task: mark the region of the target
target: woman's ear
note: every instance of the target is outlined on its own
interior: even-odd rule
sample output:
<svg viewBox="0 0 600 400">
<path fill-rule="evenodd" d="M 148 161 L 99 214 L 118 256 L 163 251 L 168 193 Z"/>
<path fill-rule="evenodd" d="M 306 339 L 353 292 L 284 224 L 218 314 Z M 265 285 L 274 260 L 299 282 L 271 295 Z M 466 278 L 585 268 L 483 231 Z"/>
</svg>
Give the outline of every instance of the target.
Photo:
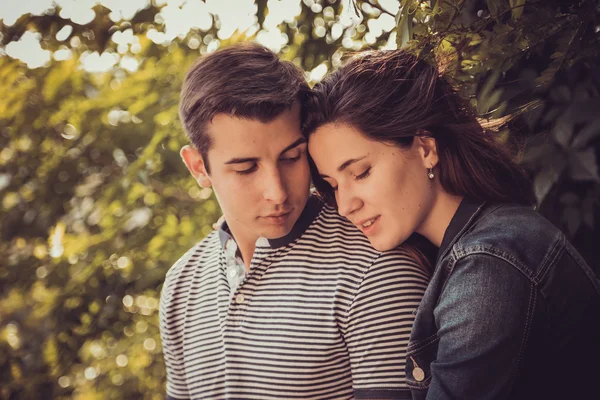
<svg viewBox="0 0 600 400">
<path fill-rule="evenodd" d="M 433 137 L 429 136 L 416 136 L 415 140 L 418 151 L 423 163 L 424 167 L 428 169 L 436 167 L 439 161 L 438 151 L 437 146 L 437 142 Z"/>
<path fill-rule="evenodd" d="M 201 187 L 206 188 L 211 187 L 211 182 L 210 177 L 206 169 L 206 166 L 202 156 L 195 148 L 189 145 L 186 145 L 181 149 L 180 154 L 185 165 L 192 175 L 196 180 Z"/>
</svg>

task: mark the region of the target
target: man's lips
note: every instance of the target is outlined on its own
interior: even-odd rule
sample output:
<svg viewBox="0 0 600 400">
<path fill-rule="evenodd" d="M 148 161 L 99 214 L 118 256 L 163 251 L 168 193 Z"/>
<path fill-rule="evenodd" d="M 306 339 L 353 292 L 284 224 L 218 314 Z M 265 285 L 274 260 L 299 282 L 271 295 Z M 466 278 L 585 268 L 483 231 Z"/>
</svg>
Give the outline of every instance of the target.
<svg viewBox="0 0 600 400">
<path fill-rule="evenodd" d="M 291 209 L 290 211 L 279 213 L 270 214 L 265 216 L 262 217 L 264 218 L 276 218 L 286 216 L 290 214 L 291 213 Z"/>
<path fill-rule="evenodd" d="M 267 222 L 275 224 L 281 224 L 285 222 L 291 213 L 292 212 L 291 210 L 286 212 L 280 213 L 275 213 L 260 217 Z"/>
</svg>

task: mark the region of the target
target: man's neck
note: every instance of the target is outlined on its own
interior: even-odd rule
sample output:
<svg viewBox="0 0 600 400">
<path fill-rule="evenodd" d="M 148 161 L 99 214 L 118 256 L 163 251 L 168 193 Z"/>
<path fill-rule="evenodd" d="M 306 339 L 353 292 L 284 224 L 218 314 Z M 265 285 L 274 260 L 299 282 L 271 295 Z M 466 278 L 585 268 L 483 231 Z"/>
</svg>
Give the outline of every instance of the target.
<svg viewBox="0 0 600 400">
<path fill-rule="evenodd" d="M 246 269 L 249 272 L 251 261 L 253 257 L 255 251 L 256 241 L 258 240 L 259 236 L 242 226 L 238 226 L 234 220 L 233 224 L 228 222 L 228 227 L 234 239 L 239 250 Z"/>
<path fill-rule="evenodd" d="M 295 222 L 292 230 L 282 237 L 277 239 L 271 238 L 268 240 L 271 247 L 276 248 L 284 246 L 290 243 L 302 235 L 303 233 L 317 216 L 322 208 L 323 204 L 320 200 L 315 197 L 309 197 L 299 217 Z M 251 261 L 254 255 L 257 241 L 260 235 L 247 229 L 245 226 L 234 219 L 228 220 L 225 218 L 229 232 L 233 236 L 247 270 L 249 270 Z"/>
</svg>

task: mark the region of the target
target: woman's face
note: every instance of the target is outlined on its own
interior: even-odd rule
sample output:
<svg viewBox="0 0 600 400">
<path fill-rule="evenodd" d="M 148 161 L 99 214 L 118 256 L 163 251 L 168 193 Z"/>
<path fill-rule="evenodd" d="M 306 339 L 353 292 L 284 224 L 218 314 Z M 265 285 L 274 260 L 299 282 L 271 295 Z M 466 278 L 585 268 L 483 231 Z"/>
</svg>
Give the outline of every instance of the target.
<svg viewBox="0 0 600 400">
<path fill-rule="evenodd" d="M 351 221 L 367 236 L 374 248 L 380 251 L 392 249 L 402 243 L 414 232 L 419 233 L 427 218 L 435 201 L 436 184 L 428 178 L 428 168 L 437 165 L 437 153 L 428 147 L 427 139 L 415 138 L 410 148 L 402 149 L 397 146 L 369 139 L 359 131 L 349 125 L 328 124 L 319 128 L 310 136 L 308 148 L 321 176 L 334 189 L 339 213 Z"/>
</svg>

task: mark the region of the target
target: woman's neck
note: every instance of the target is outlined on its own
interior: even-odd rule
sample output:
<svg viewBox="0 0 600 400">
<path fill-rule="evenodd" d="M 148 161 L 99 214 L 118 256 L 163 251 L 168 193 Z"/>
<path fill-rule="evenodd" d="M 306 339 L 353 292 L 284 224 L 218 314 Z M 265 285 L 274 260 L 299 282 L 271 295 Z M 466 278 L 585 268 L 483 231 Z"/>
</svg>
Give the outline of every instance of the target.
<svg viewBox="0 0 600 400">
<path fill-rule="evenodd" d="M 463 198 L 462 196 L 457 196 L 449 194 L 442 190 L 438 194 L 430 212 L 421 226 L 418 232 L 425 237 L 432 243 L 439 248 L 441 245 L 446 231 L 460 204 Z"/>
</svg>

